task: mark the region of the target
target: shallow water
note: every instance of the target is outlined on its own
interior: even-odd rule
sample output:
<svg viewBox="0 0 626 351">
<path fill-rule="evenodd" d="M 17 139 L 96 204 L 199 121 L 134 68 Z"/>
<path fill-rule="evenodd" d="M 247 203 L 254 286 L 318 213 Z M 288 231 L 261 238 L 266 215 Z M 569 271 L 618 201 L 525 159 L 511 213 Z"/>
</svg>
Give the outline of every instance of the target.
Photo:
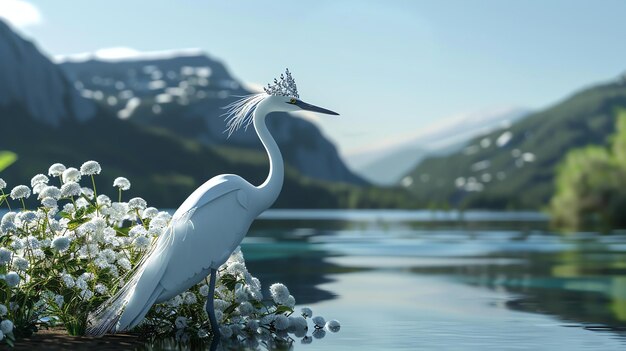
<svg viewBox="0 0 626 351">
<path fill-rule="evenodd" d="M 254 226 L 242 246 L 249 270 L 267 286 L 274 282 L 285 282 L 300 305 L 311 307 L 314 313 L 340 320 L 342 329 L 306 346 L 295 340 L 295 350 L 334 350 L 352 348 L 363 350 L 573 350 L 621 350 L 626 348 L 626 235 L 617 233 L 608 237 L 588 232 L 564 235 L 548 232 L 545 215 L 529 213 L 506 214 L 482 212 L 459 214 L 397 211 L 316 211 L 277 211 L 266 213 Z"/>
</svg>

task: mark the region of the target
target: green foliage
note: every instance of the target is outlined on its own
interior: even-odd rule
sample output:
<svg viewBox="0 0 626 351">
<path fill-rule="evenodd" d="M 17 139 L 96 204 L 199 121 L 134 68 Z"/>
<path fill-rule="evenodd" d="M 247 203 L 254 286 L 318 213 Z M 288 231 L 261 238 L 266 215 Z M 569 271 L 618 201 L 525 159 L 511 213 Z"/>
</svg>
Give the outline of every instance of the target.
<svg viewBox="0 0 626 351">
<path fill-rule="evenodd" d="M 550 210 L 554 224 L 560 227 L 568 229 L 577 229 L 589 227 L 599 227 L 605 230 L 613 228 L 626 226 L 626 188 L 624 183 L 626 179 L 626 111 L 620 109 L 616 122 L 616 132 L 612 139 L 610 148 L 598 146 L 590 146 L 570 151 L 558 169 L 555 183 L 556 187 L 556 192 L 550 203 Z"/>
<path fill-rule="evenodd" d="M 0 151 L 0 172 L 8 167 L 17 161 L 18 157 L 14 152 L 8 151 Z"/>
<path fill-rule="evenodd" d="M 454 207 L 505 209 L 541 209 L 547 205 L 555 191 L 554 182 L 557 167 L 569 150 L 584 147 L 588 145 L 606 145 L 615 130 L 614 118 L 616 109 L 626 106 L 626 84 L 619 82 L 613 82 L 585 89 L 544 110 L 531 114 L 506 129 L 513 136 L 506 145 L 497 146 L 495 142 L 506 130 L 497 130 L 469 141 L 467 146 L 474 148 L 460 151 L 446 156 L 428 158 L 407 175 L 413 178 L 413 183 L 409 189 L 419 198 L 420 202 L 436 204 L 449 204 Z M 455 185 L 455 180 L 462 177 L 466 180 L 472 177 L 484 184 L 482 191 L 467 191 Z M 489 166 L 482 170 L 473 169 L 472 165 L 485 160 L 490 161 Z M 525 152 L 536 157 L 531 161 L 518 161 Z M 480 180 L 484 173 L 491 175 L 491 180 L 485 183 Z M 489 139 L 491 143 L 484 148 L 481 144 L 482 139 Z M 422 175 L 428 175 L 429 181 L 421 181 Z"/>
</svg>

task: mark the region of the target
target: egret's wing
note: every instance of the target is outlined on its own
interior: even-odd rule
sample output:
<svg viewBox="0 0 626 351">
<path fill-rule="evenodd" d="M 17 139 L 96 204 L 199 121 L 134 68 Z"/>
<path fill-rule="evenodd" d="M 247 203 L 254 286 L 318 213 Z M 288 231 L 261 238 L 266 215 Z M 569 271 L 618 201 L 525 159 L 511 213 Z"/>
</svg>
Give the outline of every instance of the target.
<svg viewBox="0 0 626 351">
<path fill-rule="evenodd" d="M 175 237 L 171 242 L 169 249 L 172 253 L 169 258 L 168 266 L 161 280 L 161 284 L 167 292 L 177 294 L 185 290 L 203 278 L 210 272 L 210 268 L 215 268 L 223 263 L 237 246 L 245 235 L 253 219 L 247 209 L 247 197 L 243 184 L 234 179 L 228 180 L 214 183 L 201 195 L 193 194 L 185 206 L 195 205 L 188 211 L 192 211 L 187 228 L 174 232 Z"/>
<path fill-rule="evenodd" d="M 234 191 L 241 189 L 240 177 L 231 175 L 221 175 L 210 179 L 193 192 L 180 206 L 173 216 L 173 220 L 181 218 L 190 211 L 195 210 L 202 207 L 213 200 Z"/>
</svg>

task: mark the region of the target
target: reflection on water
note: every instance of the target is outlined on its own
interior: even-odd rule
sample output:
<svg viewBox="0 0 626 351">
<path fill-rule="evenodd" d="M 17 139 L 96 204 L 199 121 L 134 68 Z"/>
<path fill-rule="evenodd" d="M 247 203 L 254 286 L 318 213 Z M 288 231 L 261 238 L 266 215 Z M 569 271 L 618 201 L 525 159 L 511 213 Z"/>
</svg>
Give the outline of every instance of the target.
<svg viewBox="0 0 626 351">
<path fill-rule="evenodd" d="M 436 220 L 428 220 L 428 211 L 412 218 L 409 212 L 368 211 L 363 213 L 280 211 L 268 214 L 254 225 L 243 246 L 249 270 L 267 285 L 280 280 L 292 289 L 300 305 L 306 304 L 319 313 L 342 321 L 342 331 L 310 345 L 293 344 L 296 349 L 308 350 L 353 347 L 361 349 L 453 349 L 475 350 L 524 349 L 611 350 L 626 348 L 626 234 L 604 236 L 591 233 L 561 235 L 548 232 L 546 218 L 539 214 L 492 213 L 466 214 L 460 222 L 442 214 L 431 216 Z"/>
</svg>

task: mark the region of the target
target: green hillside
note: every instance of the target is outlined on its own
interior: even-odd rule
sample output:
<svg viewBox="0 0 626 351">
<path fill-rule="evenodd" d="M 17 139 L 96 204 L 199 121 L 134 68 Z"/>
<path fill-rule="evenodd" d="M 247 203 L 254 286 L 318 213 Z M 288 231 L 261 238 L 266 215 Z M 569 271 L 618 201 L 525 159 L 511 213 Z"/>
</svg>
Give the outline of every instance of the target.
<svg viewBox="0 0 626 351">
<path fill-rule="evenodd" d="M 414 180 L 409 188 L 417 197 L 420 202 L 439 207 L 452 206 L 457 207 L 507 209 L 538 209 L 546 206 L 554 190 L 555 168 L 569 150 L 587 145 L 597 144 L 606 145 L 610 135 L 614 132 L 616 109 L 626 106 L 626 82 L 621 80 L 586 89 L 545 110 L 530 115 L 506 129 L 498 130 L 470 141 L 464 150 L 448 156 L 425 159 L 407 175 Z M 505 144 L 508 135 L 510 139 Z"/>
<path fill-rule="evenodd" d="M 94 159 L 100 162 L 104 171 L 98 178 L 100 191 L 113 193 L 112 183 L 116 176 L 128 177 L 132 183 L 131 189 L 126 196 L 142 196 L 156 207 L 176 207 L 198 186 L 215 175 L 235 172 L 254 184 L 259 184 L 267 177 L 268 165 L 265 153 L 220 147 L 208 147 L 176 135 L 164 129 L 150 128 L 119 120 L 103 111 L 97 116 L 86 122 L 64 122 L 58 129 L 34 121 L 24 110 L 16 106 L 9 106 L 0 110 L 0 121 L 4 126 L 0 140 L 0 150 L 11 150 L 19 156 L 18 160 L 0 174 L 10 187 L 20 184 L 29 184 L 31 177 L 38 173 L 46 173 L 51 163 L 60 162 L 68 166 L 80 167 L 83 162 Z M 274 207 L 287 208 L 347 208 L 364 207 L 368 208 L 410 206 L 410 202 L 405 191 L 398 189 L 379 189 L 312 180 L 287 167 L 284 188 Z"/>
</svg>

